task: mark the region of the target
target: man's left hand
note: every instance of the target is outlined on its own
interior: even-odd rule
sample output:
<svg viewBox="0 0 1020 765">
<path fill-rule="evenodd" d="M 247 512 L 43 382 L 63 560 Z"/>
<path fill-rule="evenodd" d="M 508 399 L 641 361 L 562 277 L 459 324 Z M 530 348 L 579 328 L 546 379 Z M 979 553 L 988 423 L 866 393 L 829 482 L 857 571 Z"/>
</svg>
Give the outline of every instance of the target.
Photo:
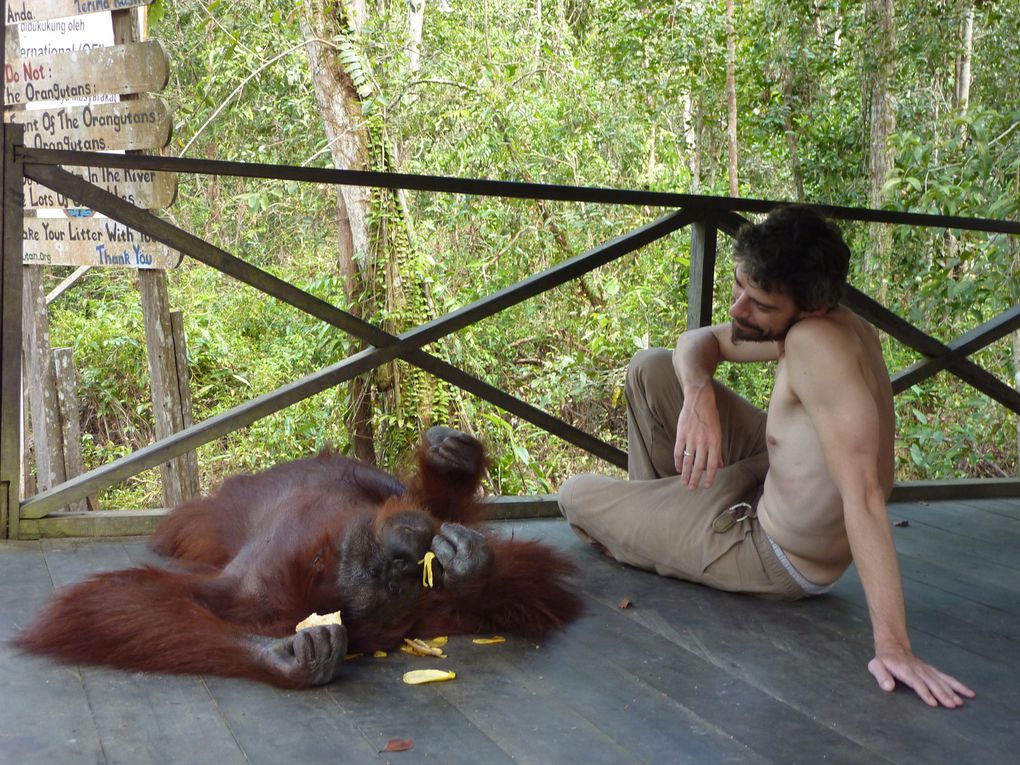
<svg viewBox="0 0 1020 765">
<path fill-rule="evenodd" d="M 941 705 L 947 708 L 955 708 L 963 705 L 962 695 L 974 699 L 975 692 L 952 676 L 948 675 L 919 659 L 910 651 L 881 651 L 868 663 L 868 669 L 883 690 L 890 692 L 895 689 L 896 679 L 911 687 L 924 702 L 933 707 Z"/>
</svg>

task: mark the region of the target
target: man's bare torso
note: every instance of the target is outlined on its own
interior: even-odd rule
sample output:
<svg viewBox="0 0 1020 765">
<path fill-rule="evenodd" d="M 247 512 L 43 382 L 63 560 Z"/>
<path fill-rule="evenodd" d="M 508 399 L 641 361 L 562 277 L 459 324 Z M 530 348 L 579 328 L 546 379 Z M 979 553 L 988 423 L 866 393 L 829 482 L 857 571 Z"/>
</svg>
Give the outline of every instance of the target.
<svg viewBox="0 0 1020 765">
<path fill-rule="evenodd" d="M 791 389 L 786 374 L 786 360 L 781 343 L 775 382 L 767 417 L 766 436 L 770 465 L 758 511 L 763 528 L 784 551 L 805 577 L 818 584 L 827 584 L 838 578 L 852 560 L 844 524 L 842 500 L 830 476 L 819 438 L 806 411 Z M 845 351 L 856 358 L 865 382 L 875 401 L 879 416 L 879 457 L 878 474 L 887 496 L 893 482 L 895 427 L 891 387 L 877 335 L 871 327 L 846 309 L 838 308 L 820 319 L 810 319 L 837 323 L 846 341 Z"/>
</svg>

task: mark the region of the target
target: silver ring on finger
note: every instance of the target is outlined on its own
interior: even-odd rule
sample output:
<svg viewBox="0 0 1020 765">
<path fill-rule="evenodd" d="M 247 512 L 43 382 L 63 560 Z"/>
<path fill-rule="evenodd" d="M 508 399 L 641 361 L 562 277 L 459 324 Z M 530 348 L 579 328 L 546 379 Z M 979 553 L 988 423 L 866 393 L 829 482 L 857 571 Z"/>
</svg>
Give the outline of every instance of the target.
<svg viewBox="0 0 1020 765">
<path fill-rule="evenodd" d="M 683 451 L 683 456 L 688 457 L 693 457 L 694 453 L 689 451 L 685 448 Z"/>
</svg>

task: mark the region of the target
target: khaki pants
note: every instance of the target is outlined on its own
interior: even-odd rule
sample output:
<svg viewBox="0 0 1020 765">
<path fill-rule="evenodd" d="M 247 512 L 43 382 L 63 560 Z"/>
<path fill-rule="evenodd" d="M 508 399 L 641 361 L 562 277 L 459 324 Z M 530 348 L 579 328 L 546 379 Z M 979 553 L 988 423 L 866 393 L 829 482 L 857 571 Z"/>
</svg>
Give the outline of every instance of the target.
<svg viewBox="0 0 1020 765">
<path fill-rule="evenodd" d="M 712 527 L 715 519 L 737 503 L 746 502 L 755 507 L 768 469 L 765 435 L 765 413 L 722 385 L 714 382 L 723 435 L 723 466 L 710 488 L 687 489 L 676 472 L 673 455 L 677 422 L 683 399 L 668 349 L 650 349 L 636 353 L 628 368 L 626 394 L 628 403 L 629 481 L 591 474 L 573 476 L 563 484 L 559 493 L 560 510 L 577 533 L 585 540 L 599 543 L 621 562 L 672 577 L 698 582 L 723 590 L 747 592 L 794 600 L 807 594 L 787 572 L 753 514 L 720 533 Z"/>
</svg>

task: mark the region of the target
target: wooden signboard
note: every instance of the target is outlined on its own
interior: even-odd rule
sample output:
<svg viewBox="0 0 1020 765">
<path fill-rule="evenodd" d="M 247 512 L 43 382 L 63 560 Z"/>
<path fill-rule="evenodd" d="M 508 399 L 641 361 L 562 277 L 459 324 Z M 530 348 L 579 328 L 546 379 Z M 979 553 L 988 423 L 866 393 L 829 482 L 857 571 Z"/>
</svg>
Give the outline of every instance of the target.
<svg viewBox="0 0 1020 765">
<path fill-rule="evenodd" d="M 27 265 L 58 265 L 112 267 L 130 267 L 148 269 L 166 269 L 178 267 L 183 255 L 115 221 L 105 218 L 56 218 L 24 218 L 23 249 L 23 263 Z"/>
<path fill-rule="evenodd" d="M 151 4 L 152 0 L 7 0 L 5 24 L 11 24 L 66 17 L 101 12 L 121 10 Z"/>
<path fill-rule="evenodd" d="M 49 110 L 28 110 L 8 113 L 7 120 L 25 125 L 25 142 L 28 147 L 92 151 L 127 150 L 151 150 L 163 148 L 169 141 L 171 126 L 169 112 L 164 102 L 157 98 L 145 98 L 126 102 L 93 104 Z"/>
<path fill-rule="evenodd" d="M 175 200 L 177 189 L 177 173 L 129 169 L 68 166 L 64 169 L 143 209 L 154 210 L 169 208 Z M 78 207 L 77 203 L 45 187 L 26 179 L 24 190 L 24 204 L 27 209 L 48 208 L 67 208 Z"/>
<path fill-rule="evenodd" d="M 18 26 L 7 26 L 5 29 L 4 39 L 5 49 L 5 62 L 9 62 L 20 57 L 20 38 Z"/>
<path fill-rule="evenodd" d="M 7 106 L 38 101 L 87 100 L 101 94 L 127 94 L 159 91 L 167 84 L 169 74 L 167 53 L 157 40 L 138 43 L 67 52 L 40 56 L 8 57 L 5 64 L 5 102 Z"/>
</svg>

